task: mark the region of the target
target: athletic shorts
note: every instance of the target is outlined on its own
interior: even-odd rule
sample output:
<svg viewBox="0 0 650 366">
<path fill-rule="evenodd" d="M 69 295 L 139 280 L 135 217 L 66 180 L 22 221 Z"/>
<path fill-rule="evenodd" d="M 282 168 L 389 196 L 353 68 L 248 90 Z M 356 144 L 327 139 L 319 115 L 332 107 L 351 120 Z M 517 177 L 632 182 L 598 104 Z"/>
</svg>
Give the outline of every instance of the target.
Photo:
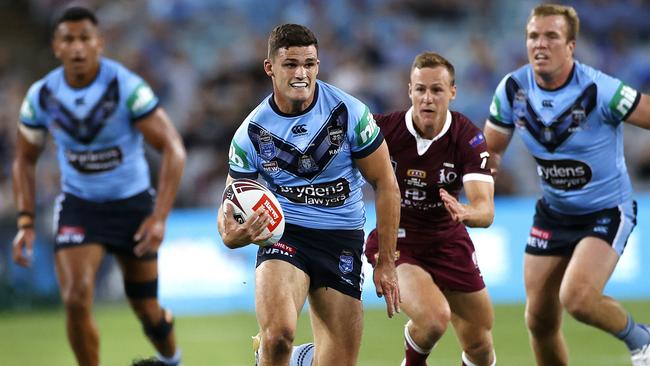
<svg viewBox="0 0 650 366">
<path fill-rule="evenodd" d="M 360 300 L 363 283 L 362 261 L 361 259 L 364 235 L 363 230 L 328 230 L 307 228 L 286 223 L 283 237 L 275 245 L 259 248 L 256 267 L 266 260 L 275 259 L 286 261 L 303 271 L 310 277 L 310 290 L 324 287 L 328 287 Z"/>
<path fill-rule="evenodd" d="M 400 229 L 400 234 L 397 241 L 396 266 L 406 263 L 416 265 L 420 267 L 430 274 L 435 284 L 443 291 L 475 292 L 484 289 L 485 285 L 478 265 L 474 246 L 464 226 L 457 225 L 452 228 L 443 232 L 419 231 Z M 378 253 L 378 236 L 377 231 L 373 230 L 367 239 L 365 253 L 369 262 L 375 267 Z"/>
<path fill-rule="evenodd" d="M 599 238 L 610 244 L 620 257 L 623 252 L 627 241 L 633 229 L 636 225 L 637 206 L 635 201 L 628 201 L 616 207 L 606 209 L 583 215 L 572 215 L 562 214 L 551 209 L 544 200 L 540 198 L 536 205 L 536 211 L 533 224 L 527 242 L 525 252 L 534 255 L 550 255 L 571 256 L 577 244 L 585 237 L 594 237 Z"/>
<path fill-rule="evenodd" d="M 86 200 L 64 192 L 57 200 L 55 211 L 55 250 L 63 249 L 91 243 L 97 243 L 101 244 L 110 252 L 117 254 L 135 257 L 133 249 L 137 243 L 132 238 L 142 222 L 152 212 L 154 202 L 153 191 L 145 191 L 134 196 L 128 198 L 100 203 Z M 147 258 L 155 258 L 155 254 L 151 254 Z"/>
</svg>

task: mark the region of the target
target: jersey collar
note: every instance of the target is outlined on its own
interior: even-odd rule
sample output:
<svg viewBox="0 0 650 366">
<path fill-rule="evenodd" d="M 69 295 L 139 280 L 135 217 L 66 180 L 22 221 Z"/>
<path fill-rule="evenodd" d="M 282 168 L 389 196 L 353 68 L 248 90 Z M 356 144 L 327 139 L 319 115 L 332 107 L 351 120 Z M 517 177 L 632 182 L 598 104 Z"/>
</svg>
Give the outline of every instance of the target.
<svg viewBox="0 0 650 366">
<path fill-rule="evenodd" d="M 446 119 L 442 129 L 439 134 L 432 139 L 427 139 L 420 136 L 417 132 L 413 124 L 413 120 L 412 115 L 413 107 L 411 106 L 407 111 L 405 115 L 405 120 L 406 126 L 408 130 L 416 139 L 418 155 L 423 155 L 428 150 L 432 143 L 440 139 L 446 134 L 450 127 L 452 120 L 452 116 L 450 111 L 448 109 L 447 112 Z"/>
</svg>

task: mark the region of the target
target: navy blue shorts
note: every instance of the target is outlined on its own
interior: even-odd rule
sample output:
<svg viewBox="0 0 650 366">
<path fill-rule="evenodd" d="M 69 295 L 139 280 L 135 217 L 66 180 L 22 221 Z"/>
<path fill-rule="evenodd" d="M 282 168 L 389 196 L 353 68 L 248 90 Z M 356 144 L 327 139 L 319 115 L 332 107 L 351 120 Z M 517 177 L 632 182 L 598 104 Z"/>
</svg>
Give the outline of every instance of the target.
<svg viewBox="0 0 650 366">
<path fill-rule="evenodd" d="M 55 225 L 57 229 L 55 237 L 55 250 L 79 246 L 84 244 L 95 243 L 101 244 L 110 252 L 117 254 L 135 257 L 133 250 L 137 243 L 132 238 L 142 222 L 153 211 L 154 197 L 150 191 L 145 191 L 129 198 L 99 203 L 90 201 L 65 193 L 58 198 L 55 210 Z M 155 253 L 144 257 L 155 258 Z"/>
<path fill-rule="evenodd" d="M 578 242 L 586 237 L 597 237 L 610 244 L 620 257 L 623 252 L 627 241 L 636 223 L 637 208 L 635 201 L 626 202 L 616 207 L 606 209 L 583 215 L 567 215 L 552 210 L 544 200 L 540 199 L 537 203 L 533 226 L 528 237 L 525 253 L 536 255 L 552 255 L 571 256 Z"/>
<path fill-rule="evenodd" d="M 257 266 L 268 259 L 277 259 L 285 261 L 304 271 L 310 278 L 310 290 L 325 287 L 329 287 L 354 298 L 361 299 L 363 280 L 362 261 L 361 257 L 364 238 L 363 230 L 328 230 L 307 228 L 286 223 L 284 233 L 279 242 L 271 246 L 259 248 L 257 256 Z"/>
</svg>

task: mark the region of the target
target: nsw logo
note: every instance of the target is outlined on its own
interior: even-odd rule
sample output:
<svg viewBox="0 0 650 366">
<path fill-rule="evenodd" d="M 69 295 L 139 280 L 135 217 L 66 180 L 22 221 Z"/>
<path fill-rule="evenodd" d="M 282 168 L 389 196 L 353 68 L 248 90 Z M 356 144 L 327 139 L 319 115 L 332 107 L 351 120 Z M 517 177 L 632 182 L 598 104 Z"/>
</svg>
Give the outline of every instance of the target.
<svg viewBox="0 0 650 366">
<path fill-rule="evenodd" d="M 352 252 L 345 250 L 341 252 L 339 259 L 340 259 L 339 264 L 339 270 L 340 270 L 342 274 L 347 274 L 353 271 L 354 265 L 353 266 L 354 260 L 354 258 Z"/>
</svg>

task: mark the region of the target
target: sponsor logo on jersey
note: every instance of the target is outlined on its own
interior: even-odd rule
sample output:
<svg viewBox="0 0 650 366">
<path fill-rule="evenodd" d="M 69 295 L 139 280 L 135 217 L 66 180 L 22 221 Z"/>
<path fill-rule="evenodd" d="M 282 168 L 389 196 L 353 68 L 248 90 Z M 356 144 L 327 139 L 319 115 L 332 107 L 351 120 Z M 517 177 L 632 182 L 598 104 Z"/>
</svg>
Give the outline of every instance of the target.
<svg viewBox="0 0 650 366">
<path fill-rule="evenodd" d="M 453 183 L 458 177 L 458 173 L 452 170 L 447 170 L 444 168 L 439 170 L 439 175 L 437 183 L 440 185 L 447 185 Z"/>
<path fill-rule="evenodd" d="M 251 168 L 248 162 L 248 157 L 246 152 L 238 146 L 234 139 L 231 143 L 229 150 L 229 164 L 237 166 L 241 168 L 247 169 Z"/>
<path fill-rule="evenodd" d="M 135 90 L 127 100 L 127 105 L 129 109 L 134 115 L 138 115 L 146 111 L 146 110 L 151 104 L 155 100 L 155 95 L 151 89 L 146 83 L 141 83 Z"/>
<path fill-rule="evenodd" d="M 305 124 L 300 124 L 293 126 L 291 129 L 293 136 L 300 136 L 304 135 L 308 133 L 308 131 Z"/>
<path fill-rule="evenodd" d="M 339 270 L 340 270 L 342 274 L 347 274 L 352 272 L 354 268 L 354 257 L 352 252 L 347 250 L 343 250 L 340 255 L 339 258 Z"/>
<path fill-rule="evenodd" d="M 609 108 L 617 118 L 621 119 L 627 116 L 637 97 L 638 93 L 635 89 L 621 83 L 618 88 L 609 104 Z"/>
<path fill-rule="evenodd" d="M 612 219 L 608 217 L 605 217 L 597 219 L 596 223 L 599 225 L 607 225 L 611 223 Z"/>
<path fill-rule="evenodd" d="M 85 238 L 85 230 L 83 227 L 75 226 L 61 226 L 58 231 L 56 238 L 56 244 L 79 244 L 83 242 Z"/>
<path fill-rule="evenodd" d="M 301 186 L 279 186 L 275 191 L 280 195 L 295 203 L 326 207 L 335 207 L 342 206 L 349 196 L 350 192 L 349 182 L 343 178 L 331 182 Z"/>
<path fill-rule="evenodd" d="M 590 182 L 592 177 L 592 171 L 590 167 L 583 162 L 574 160 L 552 160 L 552 161 L 535 158 L 538 164 L 537 171 L 541 179 L 547 184 L 556 189 L 567 191 L 580 189 Z"/>
<path fill-rule="evenodd" d="M 22 103 L 20 111 L 20 115 L 21 119 L 29 121 L 33 121 L 35 117 L 35 113 L 34 109 L 28 99 L 29 98 L 25 98 Z"/>
<path fill-rule="evenodd" d="M 81 151 L 65 150 L 64 154 L 68 163 L 78 171 L 86 174 L 103 172 L 113 170 L 121 164 L 123 159 L 121 150 L 117 147 L 112 147 L 107 149 L 88 151 Z"/>
<path fill-rule="evenodd" d="M 483 134 L 479 132 L 479 134 L 478 134 L 469 141 L 469 145 L 473 148 L 475 148 L 485 141 L 485 138 Z"/>
<path fill-rule="evenodd" d="M 407 200 L 418 201 L 422 201 L 426 199 L 426 191 L 415 188 L 409 188 L 404 191 L 404 196 Z"/>
<path fill-rule="evenodd" d="M 276 173 L 280 171 L 278 164 L 276 161 L 269 161 L 271 162 L 266 162 L 262 163 L 262 169 L 267 172 L 272 173 Z"/>
<path fill-rule="evenodd" d="M 355 131 L 357 135 L 358 143 L 358 147 L 364 147 L 373 141 L 379 133 L 379 128 L 376 123 L 373 116 L 369 111 L 367 107 L 363 116 L 359 122 L 355 127 Z"/>
<path fill-rule="evenodd" d="M 500 101 L 496 95 L 495 94 L 490 105 L 489 111 L 491 116 L 492 116 L 498 120 L 502 120 L 500 113 Z"/>
<path fill-rule="evenodd" d="M 553 108 L 553 101 L 551 100 L 542 100 L 542 107 L 545 108 Z"/>
<path fill-rule="evenodd" d="M 427 175 L 426 171 L 414 169 L 408 169 L 406 173 L 406 175 L 410 177 L 414 177 L 424 179 L 428 176 Z"/>
</svg>

